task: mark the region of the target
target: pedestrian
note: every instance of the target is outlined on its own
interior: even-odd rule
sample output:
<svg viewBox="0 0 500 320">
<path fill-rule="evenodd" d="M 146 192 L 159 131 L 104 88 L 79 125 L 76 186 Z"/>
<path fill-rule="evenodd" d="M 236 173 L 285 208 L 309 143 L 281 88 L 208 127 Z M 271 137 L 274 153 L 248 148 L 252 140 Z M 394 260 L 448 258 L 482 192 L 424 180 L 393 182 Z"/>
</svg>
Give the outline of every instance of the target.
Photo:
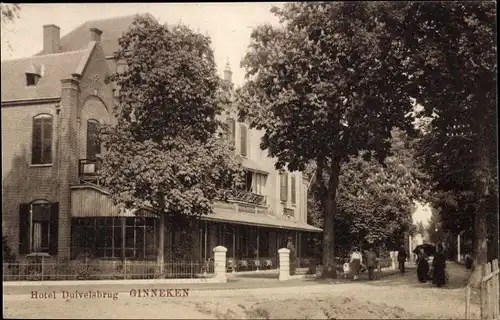
<svg viewBox="0 0 500 320">
<path fill-rule="evenodd" d="M 423 283 L 427 281 L 428 277 L 429 268 L 429 264 L 427 259 L 428 257 L 423 248 L 419 248 L 421 249 L 417 252 L 417 277 L 419 281 L 419 282 Z"/>
<path fill-rule="evenodd" d="M 343 268 L 343 270 L 344 278 L 348 279 L 347 278 L 349 277 L 350 271 L 350 265 L 349 260 L 347 257 L 344 261 Z"/>
<path fill-rule="evenodd" d="M 432 263 L 433 265 L 433 282 L 437 287 L 441 287 L 446 284 L 446 258 L 443 245 L 440 242 L 436 247 L 436 252 Z"/>
<path fill-rule="evenodd" d="M 373 280 L 374 278 L 374 270 L 376 266 L 377 260 L 377 256 L 370 246 L 365 251 L 365 262 L 368 273 L 369 280 Z"/>
<path fill-rule="evenodd" d="M 465 264 L 466 268 L 470 270 L 471 268 L 472 270 L 473 262 L 472 256 L 469 251 L 465 256 Z"/>
<path fill-rule="evenodd" d="M 362 260 L 362 255 L 360 252 L 358 247 L 353 247 L 350 259 L 350 269 L 354 280 L 358 279 L 361 268 Z"/>
<path fill-rule="evenodd" d="M 405 246 L 401 246 L 398 251 L 398 255 L 399 269 L 402 276 L 405 272 L 405 264 L 407 257 L 407 253 L 404 247 Z"/>
</svg>

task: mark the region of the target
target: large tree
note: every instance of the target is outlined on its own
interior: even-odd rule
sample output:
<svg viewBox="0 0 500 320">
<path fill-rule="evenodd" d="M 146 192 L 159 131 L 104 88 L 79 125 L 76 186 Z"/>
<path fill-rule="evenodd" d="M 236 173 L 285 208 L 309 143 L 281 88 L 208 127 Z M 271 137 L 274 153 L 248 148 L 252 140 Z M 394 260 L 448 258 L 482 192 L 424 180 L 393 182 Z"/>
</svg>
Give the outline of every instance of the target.
<svg viewBox="0 0 500 320">
<path fill-rule="evenodd" d="M 19 17 L 19 13 L 21 8 L 19 4 L 9 3 L 2 3 L 1 5 L 0 3 L 1 20 L 2 24 L 10 23 L 12 22 Z"/>
<path fill-rule="evenodd" d="M 334 237 L 337 196 L 341 166 L 353 155 L 357 155 L 360 150 L 366 150 L 382 161 L 390 150 L 390 130 L 395 126 L 411 131 L 411 119 L 408 115 L 412 109 L 408 87 L 408 77 L 405 71 L 405 63 L 401 59 L 404 49 L 399 42 L 391 40 L 377 18 L 383 11 L 379 5 L 369 2 L 303 2 L 285 4 L 282 9 L 273 8 L 273 12 L 281 21 L 281 26 L 261 25 L 252 32 L 249 50 L 242 63 L 247 71 L 247 82 L 238 93 L 238 103 L 241 117 L 245 119 L 254 127 L 265 131 L 260 148 L 267 149 L 270 155 L 277 158 L 276 168 L 287 166 L 290 171 L 303 170 L 311 160 L 316 164 L 316 176 L 324 218 L 323 253 L 324 276 L 336 276 L 335 268 Z"/>
<path fill-rule="evenodd" d="M 435 114 L 431 127 L 430 138 L 426 145 L 427 164 L 440 184 L 442 191 L 452 191 L 455 195 L 460 192 L 459 198 L 469 197 L 469 202 L 474 204 L 475 263 L 480 265 L 487 262 L 488 211 L 498 212 L 497 153 L 496 75 L 497 71 L 496 16 L 496 2 L 483 1 L 479 2 L 441 2 L 416 2 L 397 4 L 403 13 L 394 15 L 389 12 L 385 18 L 387 25 L 394 28 L 394 34 L 404 35 L 404 42 L 410 64 L 410 73 L 418 88 L 414 95 L 418 102 L 423 105 L 427 116 Z M 476 268 L 470 283 L 475 284 L 479 278 L 480 268 Z M 498 240 L 498 228 L 495 232 Z"/>
<path fill-rule="evenodd" d="M 120 90 L 116 109 L 117 125 L 107 127 L 103 136 L 107 150 L 103 163 L 103 177 L 115 203 L 131 208 L 148 207 L 160 215 L 160 221 L 158 262 L 163 265 L 165 215 L 185 221 L 184 217 L 210 214 L 219 189 L 232 180 L 239 180 L 239 162 L 224 138 L 224 131 L 217 119 L 229 101 L 222 80 L 217 76 L 210 39 L 183 26 L 167 27 L 148 17 L 138 17 L 127 32 L 119 40 L 120 48 L 116 54 L 116 59 L 125 62 L 127 66 L 125 71 L 112 75 L 109 80 L 115 82 Z"/>
<path fill-rule="evenodd" d="M 391 142 L 391 155 L 386 158 L 384 162 L 380 163 L 374 159 L 364 159 L 365 154 L 361 153 L 357 157 L 353 157 L 343 165 L 339 183 L 339 192 L 338 211 L 342 216 L 343 220 L 351 221 L 349 233 L 357 243 L 367 242 L 394 247 L 403 245 L 412 225 L 412 214 L 415 208 L 415 201 L 424 199 L 426 194 L 427 176 L 419 170 L 413 156 L 413 141 L 409 140 L 406 134 L 400 130 L 394 129 L 392 133 Z"/>
</svg>

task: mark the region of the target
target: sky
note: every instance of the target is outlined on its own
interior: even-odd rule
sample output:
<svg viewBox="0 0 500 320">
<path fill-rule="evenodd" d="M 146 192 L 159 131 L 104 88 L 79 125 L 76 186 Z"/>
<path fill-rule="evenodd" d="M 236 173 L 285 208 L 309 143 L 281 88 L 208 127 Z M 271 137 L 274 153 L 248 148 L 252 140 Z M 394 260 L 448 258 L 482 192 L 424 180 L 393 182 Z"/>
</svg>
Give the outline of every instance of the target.
<svg viewBox="0 0 500 320">
<path fill-rule="evenodd" d="M 412 217 L 413 219 L 413 223 L 423 222 L 421 223 L 426 227 L 429 223 L 429 219 L 431 218 L 432 214 L 431 208 L 428 204 L 424 204 L 419 202 L 416 202 L 416 208 L 414 212 Z"/>
<path fill-rule="evenodd" d="M 240 68 L 240 62 L 244 55 L 248 46 L 251 32 L 253 27 L 266 23 L 278 24 L 278 20 L 270 12 L 270 8 L 274 5 L 282 6 L 282 3 L 257 2 L 255 3 L 154 3 L 98 4 L 94 3 L 82 4 L 22 4 L 18 19 L 13 23 L 6 25 L 2 24 L 1 55 L 2 60 L 21 58 L 31 56 L 42 50 L 43 30 L 43 25 L 54 24 L 61 28 L 61 37 L 75 28 L 87 21 L 149 12 L 162 23 L 176 24 L 180 22 L 211 37 L 217 65 L 221 75 L 228 58 L 233 72 L 233 81 L 237 87 L 243 84 L 245 71 Z"/>
</svg>

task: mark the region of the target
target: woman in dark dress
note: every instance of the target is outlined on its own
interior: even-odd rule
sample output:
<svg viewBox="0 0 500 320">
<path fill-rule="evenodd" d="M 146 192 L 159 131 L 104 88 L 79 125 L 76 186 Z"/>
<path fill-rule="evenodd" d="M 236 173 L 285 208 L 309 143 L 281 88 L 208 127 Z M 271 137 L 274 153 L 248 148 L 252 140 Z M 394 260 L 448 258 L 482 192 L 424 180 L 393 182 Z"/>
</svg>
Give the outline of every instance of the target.
<svg viewBox="0 0 500 320">
<path fill-rule="evenodd" d="M 446 284 L 446 258 L 444 253 L 444 249 L 442 245 L 443 244 L 438 244 L 436 248 L 436 252 L 434 256 L 433 263 L 433 282 L 437 287 L 441 287 Z"/>
<path fill-rule="evenodd" d="M 423 283 L 427 281 L 428 280 L 429 264 L 427 259 L 427 255 L 422 248 L 417 254 L 417 275 L 419 282 Z"/>
</svg>

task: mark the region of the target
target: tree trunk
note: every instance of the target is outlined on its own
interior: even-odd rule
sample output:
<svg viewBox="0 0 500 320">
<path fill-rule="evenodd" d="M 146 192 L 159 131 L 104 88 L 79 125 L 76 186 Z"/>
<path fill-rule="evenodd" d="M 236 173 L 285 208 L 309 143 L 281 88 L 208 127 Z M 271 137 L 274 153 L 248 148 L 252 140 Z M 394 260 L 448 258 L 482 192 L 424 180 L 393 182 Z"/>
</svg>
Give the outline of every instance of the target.
<svg viewBox="0 0 500 320">
<path fill-rule="evenodd" d="M 481 277 L 481 266 L 487 262 L 488 246 L 488 221 L 487 200 L 489 196 L 489 184 L 488 186 L 490 164 L 489 161 L 488 152 L 484 140 L 482 139 L 483 135 L 478 134 L 477 159 L 478 160 L 475 174 L 477 198 L 478 203 L 474 219 L 474 268 L 469 280 L 469 284 L 476 288 L 479 285 Z M 481 128 L 479 131 L 483 131 Z"/>
<path fill-rule="evenodd" d="M 158 230 L 159 234 L 158 239 L 158 243 L 157 262 L 158 270 L 163 277 L 164 271 L 164 255 L 165 249 L 164 251 L 165 237 L 165 204 L 163 192 L 158 195 L 159 211 L 159 226 Z"/>
<path fill-rule="evenodd" d="M 323 273 L 323 278 L 336 278 L 337 274 L 336 274 L 335 245 L 335 227 L 336 199 L 340 170 L 340 166 L 338 162 L 333 161 L 331 167 L 328 187 L 322 198 L 322 202 L 324 215 L 323 236 L 323 251 L 322 255 Z"/>
<path fill-rule="evenodd" d="M 164 242 L 165 228 L 165 216 L 163 212 L 160 214 L 159 221 L 159 226 L 158 247 L 157 261 L 159 273 L 163 275 L 164 269 L 164 246 L 165 240 Z"/>
</svg>

